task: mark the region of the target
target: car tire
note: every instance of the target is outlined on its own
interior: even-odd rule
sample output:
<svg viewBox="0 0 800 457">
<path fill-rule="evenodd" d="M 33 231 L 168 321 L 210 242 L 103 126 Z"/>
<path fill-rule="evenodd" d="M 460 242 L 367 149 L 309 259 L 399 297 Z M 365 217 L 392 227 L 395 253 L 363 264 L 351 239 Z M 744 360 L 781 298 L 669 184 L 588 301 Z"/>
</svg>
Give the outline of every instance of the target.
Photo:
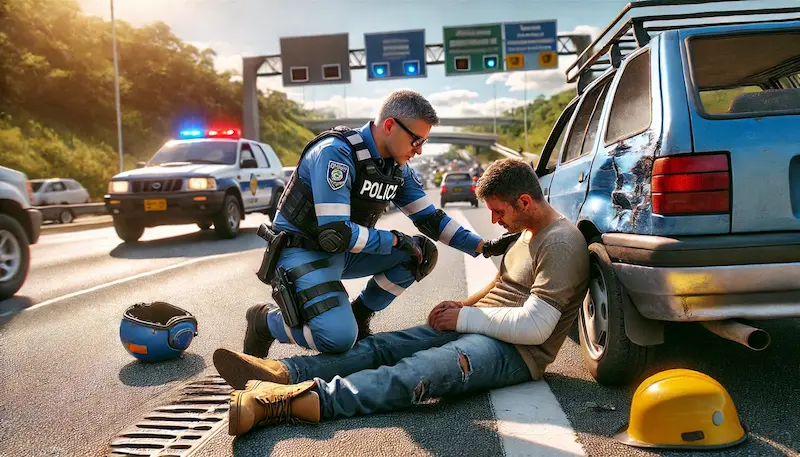
<svg viewBox="0 0 800 457">
<path fill-rule="evenodd" d="M 204 231 L 210 229 L 212 225 L 212 223 L 208 221 L 201 221 L 203 222 L 198 222 L 197 224 L 200 229 Z"/>
<path fill-rule="evenodd" d="M 446 201 L 442 200 L 440 202 L 440 207 L 443 208 L 445 207 L 446 203 Z"/>
<path fill-rule="evenodd" d="M 136 243 L 141 237 L 144 231 L 144 227 L 135 223 L 121 219 L 113 218 L 113 224 L 116 232 L 120 239 L 127 243 Z"/>
<path fill-rule="evenodd" d="M 5 257 L 10 257 L 8 260 L 12 262 L 8 268 L 4 265 L 0 270 L 0 301 L 11 297 L 22 287 L 28 274 L 30 262 L 30 254 L 29 241 L 23 227 L 16 219 L 4 214 L 0 214 L 0 253 Z"/>
<path fill-rule="evenodd" d="M 612 268 L 610 259 L 603 244 L 598 242 L 592 242 L 589 246 L 590 266 L 589 289 L 579 313 L 579 338 L 584 361 L 591 375 L 602 385 L 628 385 L 642 375 L 654 353 L 655 348 L 636 345 L 627 337 L 623 310 L 624 288 L 617 278 Z"/>
<path fill-rule="evenodd" d="M 473 207 L 477 208 L 479 205 L 478 201 L 476 200 L 474 200 L 470 202 Z"/>
<path fill-rule="evenodd" d="M 62 209 L 60 213 L 59 212 L 59 217 L 58 219 L 59 223 L 64 224 L 72 223 L 74 221 L 74 217 L 71 211 L 67 209 Z"/>
<path fill-rule="evenodd" d="M 233 194 L 227 194 L 224 199 L 222 208 L 220 212 L 214 220 L 214 226 L 217 236 L 221 239 L 230 239 L 236 237 L 239 232 L 239 228 L 241 217 L 241 209 L 237 200 Z"/>
</svg>

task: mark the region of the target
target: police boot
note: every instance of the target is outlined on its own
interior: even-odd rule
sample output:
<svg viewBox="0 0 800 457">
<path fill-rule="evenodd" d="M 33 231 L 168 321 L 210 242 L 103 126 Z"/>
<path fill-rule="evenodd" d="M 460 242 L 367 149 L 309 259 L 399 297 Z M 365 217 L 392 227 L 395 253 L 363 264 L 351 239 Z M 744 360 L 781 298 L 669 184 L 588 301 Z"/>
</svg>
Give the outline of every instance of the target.
<svg viewBox="0 0 800 457">
<path fill-rule="evenodd" d="M 218 372 L 225 380 L 231 386 L 235 389 L 244 389 L 249 380 L 261 380 L 281 384 L 289 384 L 289 375 L 288 368 L 280 361 L 255 357 L 223 348 L 218 348 L 213 355 L 213 363 Z"/>
<path fill-rule="evenodd" d="M 359 295 L 351 304 L 352 310 L 358 326 L 358 333 L 357 342 L 373 334 L 369 326 L 371 319 L 376 312 L 366 306 Z"/>
<path fill-rule="evenodd" d="M 236 390 L 232 392 L 229 404 L 229 434 L 233 436 L 244 434 L 254 428 L 272 424 L 285 423 L 319 423 L 321 412 L 319 396 L 315 391 L 311 390 L 315 385 L 314 381 L 306 381 L 300 384 L 284 385 L 263 381 L 254 380 L 248 382 L 245 390 Z"/>
<path fill-rule="evenodd" d="M 270 332 L 267 323 L 267 314 L 273 306 L 266 304 L 258 304 L 249 308 L 246 313 L 247 326 L 243 346 L 243 352 L 256 357 L 265 357 L 268 353 L 270 346 L 275 339 Z"/>
</svg>

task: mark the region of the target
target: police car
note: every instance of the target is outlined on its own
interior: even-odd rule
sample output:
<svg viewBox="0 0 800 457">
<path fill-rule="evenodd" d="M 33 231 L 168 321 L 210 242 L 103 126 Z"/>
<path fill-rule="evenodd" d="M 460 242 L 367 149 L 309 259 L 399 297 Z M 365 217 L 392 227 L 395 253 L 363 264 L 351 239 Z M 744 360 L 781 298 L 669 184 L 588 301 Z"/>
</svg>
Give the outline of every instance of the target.
<svg viewBox="0 0 800 457">
<path fill-rule="evenodd" d="M 109 183 L 104 199 L 107 211 L 112 215 L 115 229 L 120 239 L 130 243 L 138 241 L 146 227 L 194 223 L 205 231 L 213 225 L 219 238 L 232 238 L 238 235 L 240 222 L 246 214 L 258 212 L 274 217 L 278 201 L 285 185 L 281 162 L 272 148 L 267 144 L 241 138 L 239 129 L 191 129 L 181 131 L 181 138 L 169 141 L 155 153 L 147 163 L 139 163 L 139 168 L 115 175 Z"/>
</svg>

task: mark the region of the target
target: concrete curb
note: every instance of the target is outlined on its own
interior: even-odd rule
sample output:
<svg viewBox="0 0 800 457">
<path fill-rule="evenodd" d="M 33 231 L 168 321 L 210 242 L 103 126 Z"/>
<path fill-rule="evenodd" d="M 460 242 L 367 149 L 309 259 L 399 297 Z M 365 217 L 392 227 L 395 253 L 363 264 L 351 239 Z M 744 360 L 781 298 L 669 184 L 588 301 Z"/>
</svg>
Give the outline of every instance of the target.
<svg viewBox="0 0 800 457">
<path fill-rule="evenodd" d="M 61 224 L 43 225 L 41 228 L 41 235 L 81 231 L 109 227 L 113 225 L 113 219 L 109 216 L 101 220 L 81 222 L 75 222 L 68 224 Z"/>
</svg>

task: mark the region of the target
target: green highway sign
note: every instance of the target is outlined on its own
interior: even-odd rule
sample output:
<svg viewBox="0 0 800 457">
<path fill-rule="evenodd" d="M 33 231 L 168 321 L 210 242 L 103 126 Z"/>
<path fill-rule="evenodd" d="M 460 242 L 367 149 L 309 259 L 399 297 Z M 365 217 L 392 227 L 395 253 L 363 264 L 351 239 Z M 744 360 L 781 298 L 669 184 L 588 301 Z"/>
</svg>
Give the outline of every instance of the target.
<svg viewBox="0 0 800 457">
<path fill-rule="evenodd" d="M 444 42 L 445 72 L 446 76 L 466 74 L 503 72 L 503 51 L 502 24 L 477 25 L 452 27 L 444 27 L 443 32 Z"/>
</svg>

